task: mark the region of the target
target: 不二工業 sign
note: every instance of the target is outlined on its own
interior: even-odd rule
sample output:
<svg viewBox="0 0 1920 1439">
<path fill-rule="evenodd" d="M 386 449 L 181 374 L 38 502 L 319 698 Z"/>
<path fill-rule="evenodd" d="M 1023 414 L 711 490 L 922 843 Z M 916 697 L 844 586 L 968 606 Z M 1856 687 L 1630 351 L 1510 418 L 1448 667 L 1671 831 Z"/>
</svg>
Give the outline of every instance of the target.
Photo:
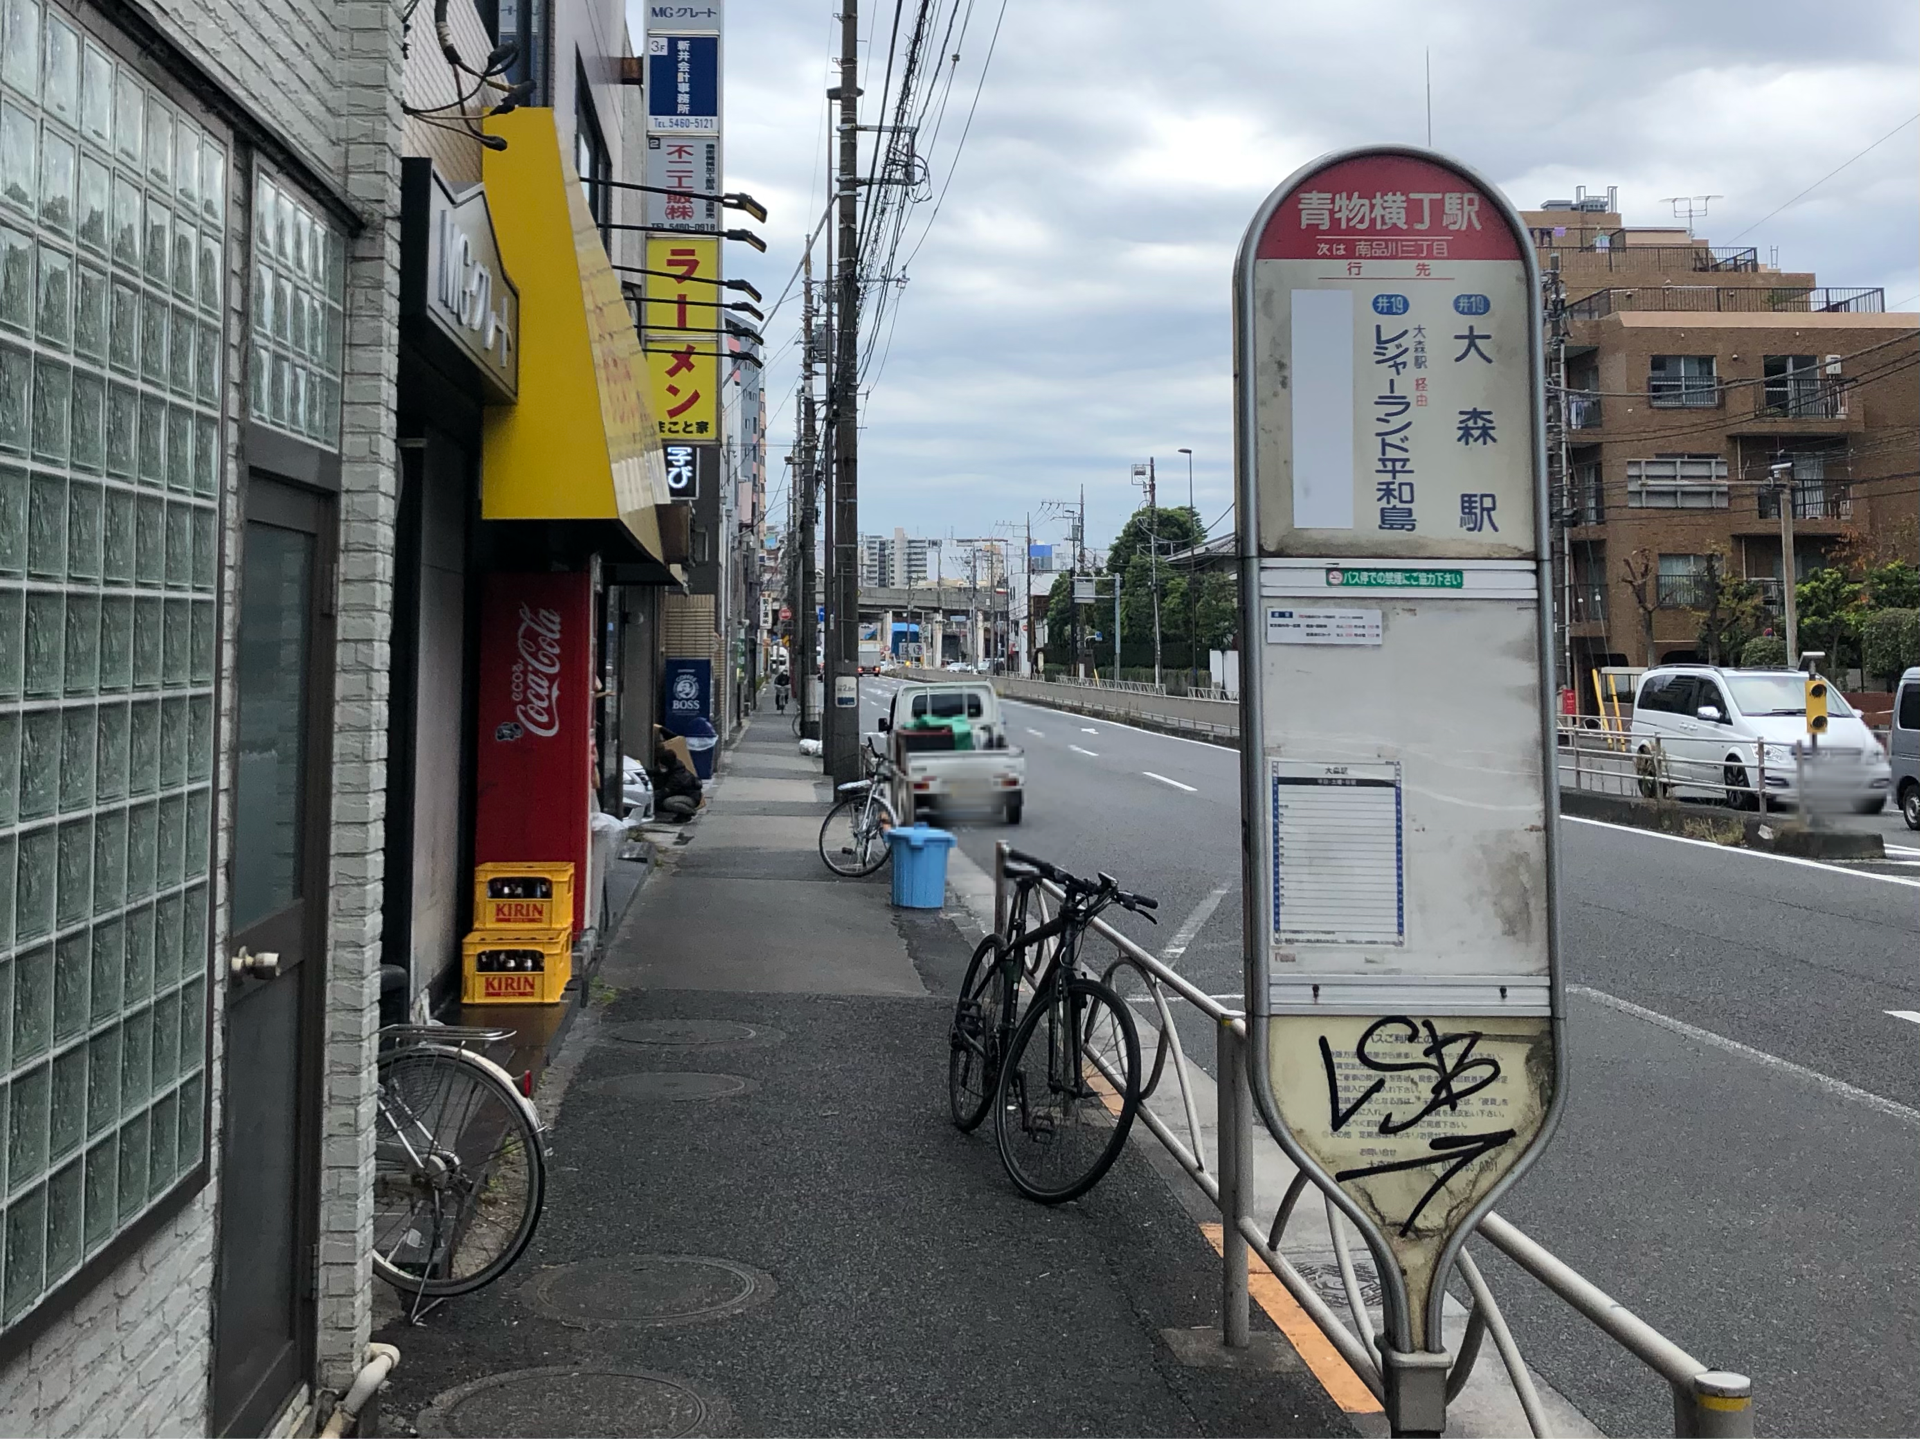
<svg viewBox="0 0 1920 1439">
<path fill-rule="evenodd" d="M 1526 231 L 1504 199 L 1466 168 L 1431 152 L 1386 147 L 1334 154 L 1305 168 L 1269 197 L 1248 228 L 1235 269 L 1238 498 L 1252 553 L 1242 563 L 1242 626 L 1257 663 L 1242 689 L 1244 835 L 1252 1079 L 1259 1109 L 1283 1144 L 1360 1226 L 1379 1261 L 1392 1351 L 1438 1350 L 1445 1273 L 1465 1234 L 1548 1137 L 1564 1085 L 1557 1035 L 1550 627 L 1541 453 L 1538 285 Z"/>
</svg>

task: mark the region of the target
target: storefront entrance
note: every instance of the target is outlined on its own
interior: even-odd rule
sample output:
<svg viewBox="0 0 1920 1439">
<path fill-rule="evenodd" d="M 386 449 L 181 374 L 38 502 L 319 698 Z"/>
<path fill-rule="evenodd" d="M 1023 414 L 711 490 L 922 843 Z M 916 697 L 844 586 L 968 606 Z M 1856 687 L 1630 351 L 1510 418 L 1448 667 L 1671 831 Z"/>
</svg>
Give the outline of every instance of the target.
<svg viewBox="0 0 1920 1439">
<path fill-rule="evenodd" d="M 217 1435 L 264 1433 L 310 1370 L 313 1345 L 313 1246 L 320 1090 L 317 1023 L 323 1004 L 333 642 L 328 580 L 332 567 L 333 504 L 321 494 L 254 475 L 246 492 L 238 631 L 231 924 L 219 1244 L 212 1427 Z"/>
</svg>

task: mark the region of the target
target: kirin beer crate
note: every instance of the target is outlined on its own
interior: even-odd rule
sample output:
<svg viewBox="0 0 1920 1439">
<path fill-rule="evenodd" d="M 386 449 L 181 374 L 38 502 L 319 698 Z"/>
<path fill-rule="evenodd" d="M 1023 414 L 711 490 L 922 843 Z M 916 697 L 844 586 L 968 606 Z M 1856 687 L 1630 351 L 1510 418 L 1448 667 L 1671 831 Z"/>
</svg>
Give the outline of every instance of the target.
<svg viewBox="0 0 1920 1439">
<path fill-rule="evenodd" d="M 478 930 L 502 929 L 521 930 L 571 930 L 574 911 L 573 899 L 574 865 L 570 863 L 502 862 L 475 866 L 474 926 Z"/>
<path fill-rule="evenodd" d="M 470 932 L 463 944 L 463 1004 L 558 1004 L 571 977 L 571 936 L 569 930 L 519 930 L 483 929 Z"/>
</svg>

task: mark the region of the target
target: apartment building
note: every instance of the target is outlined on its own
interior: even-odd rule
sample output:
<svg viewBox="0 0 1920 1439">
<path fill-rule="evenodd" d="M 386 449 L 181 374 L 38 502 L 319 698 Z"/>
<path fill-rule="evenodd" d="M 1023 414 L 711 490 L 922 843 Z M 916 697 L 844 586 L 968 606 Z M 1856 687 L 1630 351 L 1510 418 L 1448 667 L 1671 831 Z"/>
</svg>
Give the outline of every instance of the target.
<svg viewBox="0 0 1920 1439">
<path fill-rule="evenodd" d="M 907 536 L 903 528 L 896 528 L 891 536 L 874 535 L 862 536 L 860 544 L 860 584 L 871 587 L 925 585 L 930 577 L 929 551 L 940 542 Z"/>
<path fill-rule="evenodd" d="M 1593 667 L 1704 659 L 1699 632 L 1716 573 L 1757 582 L 1766 622 L 1776 623 L 1783 583 L 1833 562 L 1868 563 L 1920 551 L 1916 365 L 1920 363 L 1920 314 L 1886 312 L 1880 289 L 1824 287 L 1813 273 L 1779 269 L 1752 247 L 1719 247 L 1681 227 L 1628 227 L 1610 198 L 1551 201 L 1524 213 L 1548 290 L 1548 384 L 1564 383 L 1564 404 L 1548 403 L 1549 473 L 1555 495 L 1559 639 L 1572 682 L 1589 705 Z M 1791 565 L 1784 564 L 1780 507 L 1788 504 L 1794 533 Z"/>
</svg>

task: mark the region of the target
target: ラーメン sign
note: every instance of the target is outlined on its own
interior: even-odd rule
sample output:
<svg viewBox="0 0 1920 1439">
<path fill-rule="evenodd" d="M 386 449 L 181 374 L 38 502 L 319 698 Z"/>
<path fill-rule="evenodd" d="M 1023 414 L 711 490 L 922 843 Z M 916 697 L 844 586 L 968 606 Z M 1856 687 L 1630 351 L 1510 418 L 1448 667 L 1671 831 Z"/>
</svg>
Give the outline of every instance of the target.
<svg viewBox="0 0 1920 1439">
<path fill-rule="evenodd" d="M 1381 147 L 1332 155 L 1300 171 L 1264 203 L 1246 233 L 1235 270 L 1237 455 L 1243 528 L 1255 541 L 1242 565 L 1242 635 L 1260 639 L 1242 703 L 1247 979 L 1255 1103 L 1285 1148 L 1360 1227 L 1374 1253 L 1384 1292 L 1389 1391 L 1437 1372 L 1443 1279 L 1464 1236 L 1547 1139 L 1564 1092 L 1556 931 L 1555 821 L 1537 283 L 1525 230 L 1504 199 L 1464 167 L 1431 152 Z"/>
</svg>

